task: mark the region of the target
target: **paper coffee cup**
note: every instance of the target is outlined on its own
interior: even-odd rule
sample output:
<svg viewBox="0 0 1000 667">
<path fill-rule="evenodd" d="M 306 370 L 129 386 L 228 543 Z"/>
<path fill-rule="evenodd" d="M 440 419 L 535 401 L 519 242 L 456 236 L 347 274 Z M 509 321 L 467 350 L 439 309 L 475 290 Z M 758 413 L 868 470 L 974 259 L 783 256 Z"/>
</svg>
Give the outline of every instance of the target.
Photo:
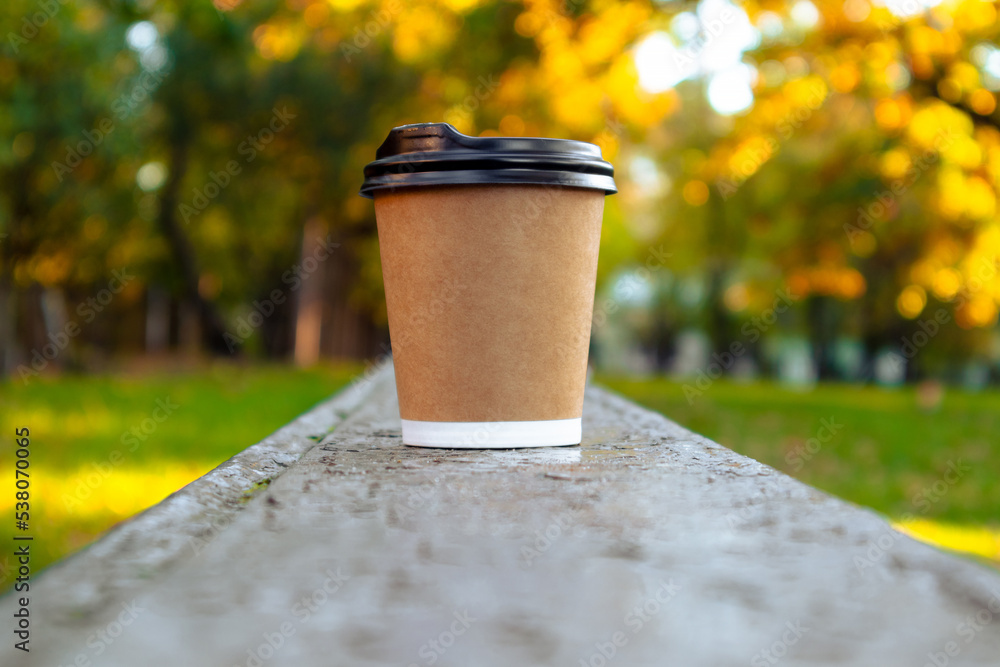
<svg viewBox="0 0 1000 667">
<path fill-rule="evenodd" d="M 393 130 L 367 169 L 362 194 L 374 198 L 404 444 L 429 447 L 500 448 L 579 444 L 604 196 L 615 191 L 612 166 L 600 159 L 600 148 L 586 143 L 549 139 L 476 138 L 463 136 L 448 124 L 409 125 Z"/>
</svg>

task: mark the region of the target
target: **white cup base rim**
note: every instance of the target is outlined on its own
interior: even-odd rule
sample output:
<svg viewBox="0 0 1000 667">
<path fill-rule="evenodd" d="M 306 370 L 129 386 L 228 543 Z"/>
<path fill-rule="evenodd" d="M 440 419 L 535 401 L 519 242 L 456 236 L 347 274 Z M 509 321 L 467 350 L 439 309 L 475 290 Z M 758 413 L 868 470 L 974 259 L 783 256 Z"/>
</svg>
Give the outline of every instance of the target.
<svg viewBox="0 0 1000 667">
<path fill-rule="evenodd" d="M 438 422 L 402 419 L 402 440 L 405 445 L 436 448 L 481 449 L 506 449 L 513 448 L 579 445 L 582 439 L 582 418 L 575 419 L 520 421 L 474 422 Z"/>
</svg>

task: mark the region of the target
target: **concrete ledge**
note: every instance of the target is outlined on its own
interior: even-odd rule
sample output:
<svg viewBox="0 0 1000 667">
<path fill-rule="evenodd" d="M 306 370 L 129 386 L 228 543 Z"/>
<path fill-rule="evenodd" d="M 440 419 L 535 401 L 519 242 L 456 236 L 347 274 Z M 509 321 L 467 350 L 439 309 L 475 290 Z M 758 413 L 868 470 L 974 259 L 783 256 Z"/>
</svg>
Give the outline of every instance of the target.
<svg viewBox="0 0 1000 667">
<path fill-rule="evenodd" d="M 32 664 L 157 665 L 354 665 L 683 665 L 934 665 L 998 665 L 1000 653 L 1000 574 L 911 540 L 874 514 L 815 490 L 599 388 L 588 389 L 581 448 L 446 451 L 401 447 L 392 375 L 383 373 L 374 382 L 327 403 L 43 576 L 33 589 Z M 269 475 L 274 481 L 240 505 L 245 484 Z M 26 664 L 7 644 L 0 648 L 0 664 Z M 0 613 L 9 617 L 13 600 L 0 600 Z M 214 516 L 226 516 L 219 531 L 210 528 Z"/>
<path fill-rule="evenodd" d="M 303 454 L 327 437 L 367 396 L 376 384 L 391 374 L 391 367 L 385 367 L 373 380 L 359 382 L 309 411 L 268 437 L 225 462 L 202 477 L 174 493 L 155 506 L 118 525 L 100 540 L 71 557 L 43 571 L 38 580 L 38 590 L 58 590 L 58 596 L 37 595 L 34 601 L 40 614 L 65 619 L 85 618 L 134 595 L 146 587 L 177 560 L 192 556 L 232 522 L 236 514 L 245 508 L 254 493 L 274 480 L 296 463 Z"/>
</svg>

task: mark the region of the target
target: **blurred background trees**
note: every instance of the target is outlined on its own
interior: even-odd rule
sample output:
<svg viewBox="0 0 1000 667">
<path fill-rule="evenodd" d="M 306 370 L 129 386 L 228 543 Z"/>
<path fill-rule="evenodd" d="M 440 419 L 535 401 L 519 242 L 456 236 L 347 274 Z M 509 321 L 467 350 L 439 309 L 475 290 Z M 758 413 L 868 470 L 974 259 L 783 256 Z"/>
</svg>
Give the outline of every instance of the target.
<svg viewBox="0 0 1000 667">
<path fill-rule="evenodd" d="M 621 193 L 607 201 L 594 332 L 593 360 L 607 368 L 692 374 L 715 365 L 734 375 L 772 374 L 796 382 L 837 379 L 895 382 L 932 376 L 978 386 L 1000 377 L 998 189 L 1000 185 L 1000 54 L 996 5 L 978 0 L 727 2 L 296 0 L 171 0 L 8 0 L 1 9 L 4 43 L 0 71 L 0 357 L 5 373 L 24 377 L 58 368 L 92 369 L 139 355 L 178 357 L 234 355 L 312 362 L 321 357 L 371 357 L 388 345 L 373 207 L 357 195 L 362 170 L 391 126 L 443 119 L 465 133 L 556 136 L 597 142 L 616 167 Z"/>
</svg>

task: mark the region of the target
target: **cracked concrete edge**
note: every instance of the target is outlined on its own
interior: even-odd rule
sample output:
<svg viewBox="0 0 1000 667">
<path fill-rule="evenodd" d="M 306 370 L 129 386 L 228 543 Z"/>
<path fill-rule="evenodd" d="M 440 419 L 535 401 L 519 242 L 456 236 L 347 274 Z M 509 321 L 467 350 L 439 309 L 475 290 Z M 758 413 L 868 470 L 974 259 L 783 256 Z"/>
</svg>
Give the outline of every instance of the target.
<svg viewBox="0 0 1000 667">
<path fill-rule="evenodd" d="M 126 601 L 160 575 L 187 552 L 191 556 L 230 525 L 234 516 L 244 508 L 253 492 L 278 477 L 312 448 L 322 443 L 361 404 L 377 385 L 392 375 L 392 364 L 386 364 L 355 378 L 352 384 L 259 442 L 247 448 L 153 506 L 118 525 L 83 550 L 43 570 L 34 585 L 60 594 L 39 597 L 53 602 L 54 612 L 81 620 L 107 606 Z"/>
</svg>

